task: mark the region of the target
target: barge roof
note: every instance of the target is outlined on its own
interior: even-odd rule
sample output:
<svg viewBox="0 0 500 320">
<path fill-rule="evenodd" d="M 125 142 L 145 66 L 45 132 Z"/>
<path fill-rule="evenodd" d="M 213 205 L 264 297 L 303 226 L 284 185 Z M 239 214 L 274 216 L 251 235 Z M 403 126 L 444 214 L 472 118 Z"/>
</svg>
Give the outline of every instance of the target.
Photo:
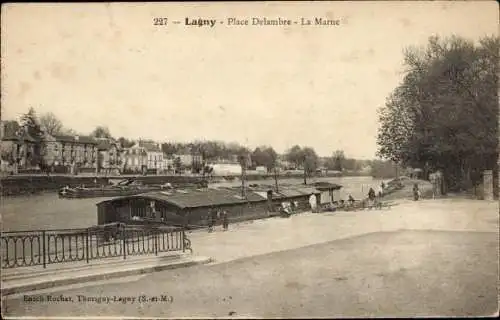
<svg viewBox="0 0 500 320">
<path fill-rule="evenodd" d="M 105 203 L 110 203 L 126 201 L 130 199 L 143 199 L 164 202 L 182 209 L 187 208 L 208 207 L 226 205 L 233 205 L 251 202 L 260 202 L 267 201 L 267 192 L 273 188 L 264 186 L 259 188 L 249 188 L 246 192 L 246 197 L 241 196 L 241 188 L 229 187 L 184 190 L 162 191 L 157 191 L 134 195 L 115 198 L 110 200 L 103 201 L 97 204 L 99 206 Z M 287 199 L 312 195 L 321 193 L 317 189 L 309 187 L 280 187 L 278 192 L 273 191 L 272 196 L 273 200 Z"/>
</svg>

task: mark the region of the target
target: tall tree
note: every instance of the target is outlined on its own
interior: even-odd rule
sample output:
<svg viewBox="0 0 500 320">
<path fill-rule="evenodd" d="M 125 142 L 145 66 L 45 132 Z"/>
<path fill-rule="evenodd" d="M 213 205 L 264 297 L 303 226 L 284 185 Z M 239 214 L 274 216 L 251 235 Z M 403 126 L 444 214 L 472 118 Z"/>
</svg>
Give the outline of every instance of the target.
<svg viewBox="0 0 500 320">
<path fill-rule="evenodd" d="M 303 152 L 300 146 L 296 145 L 295 145 L 287 151 L 285 156 L 287 161 L 288 161 L 296 166 L 296 168 L 297 168 L 301 167 L 304 161 L 304 157 Z"/>
<path fill-rule="evenodd" d="M 57 135 L 61 134 L 63 129 L 63 125 L 61 121 L 51 112 L 50 112 L 43 114 L 40 118 L 40 125 L 42 130 L 46 133 L 50 135 Z"/>
<path fill-rule="evenodd" d="M 295 145 L 287 151 L 286 155 L 286 159 L 297 166 L 303 168 L 303 174 L 304 184 L 307 184 L 307 177 L 311 175 L 317 169 L 319 162 L 319 158 L 314 149 L 310 147 L 306 147 L 302 148 L 297 145 Z"/>
<path fill-rule="evenodd" d="M 334 170 L 338 171 L 342 171 L 344 166 L 345 156 L 344 151 L 342 150 L 336 150 L 333 154 L 332 156 L 334 164 Z"/>
<path fill-rule="evenodd" d="M 381 124 L 378 135 L 379 155 L 402 164 L 421 168 L 425 171 L 439 169 L 443 170 L 447 183 L 456 188 L 467 188 L 480 179 L 482 170 L 495 168 L 497 153 L 498 127 L 496 121 L 498 114 L 498 67 L 500 43 L 498 38 L 484 38 L 477 44 L 459 37 L 443 39 L 431 37 L 425 48 L 408 48 L 405 52 L 405 63 L 407 70 L 401 85 L 397 87 L 387 101 L 385 106 L 379 110 L 379 119 Z"/>
<path fill-rule="evenodd" d="M 131 147 L 136 143 L 132 140 L 130 140 L 123 137 L 119 137 L 121 138 L 118 138 L 118 141 L 123 148 L 129 148 Z"/>
<path fill-rule="evenodd" d="M 21 120 L 21 124 L 22 126 L 27 128 L 29 133 L 32 137 L 36 139 L 40 137 L 42 133 L 41 126 L 35 111 L 34 108 L 31 107 L 28 112 L 28 113 L 22 115 Z"/>
<path fill-rule="evenodd" d="M 14 120 L 7 120 L 9 121 L 4 121 L 4 134 L 7 136 L 13 136 L 17 134 L 20 130 L 21 127 L 20 126 L 18 122 Z"/>
<path fill-rule="evenodd" d="M 92 136 L 96 138 L 105 138 L 112 139 L 112 136 L 107 126 L 98 126 L 92 131 L 91 136 Z"/>
<path fill-rule="evenodd" d="M 42 132 L 39 120 L 33 107 L 31 107 L 27 113 L 22 115 L 21 120 L 21 125 L 28 130 L 27 131 L 31 137 L 35 140 L 34 144 L 33 153 L 28 155 L 31 165 L 36 165 L 43 166 L 43 159 L 42 155 L 43 151 L 42 136 Z"/>
<path fill-rule="evenodd" d="M 265 166 L 268 172 L 270 172 L 275 166 L 278 158 L 278 154 L 276 152 L 272 147 L 266 146 L 260 146 L 262 147 L 257 147 L 252 153 L 251 155 L 252 161 L 257 166 Z"/>
<path fill-rule="evenodd" d="M 316 170 L 318 166 L 319 157 L 318 156 L 313 148 L 309 147 L 304 147 L 302 150 L 303 159 L 304 177 L 304 184 L 307 184 L 306 176 L 311 176 Z"/>
</svg>

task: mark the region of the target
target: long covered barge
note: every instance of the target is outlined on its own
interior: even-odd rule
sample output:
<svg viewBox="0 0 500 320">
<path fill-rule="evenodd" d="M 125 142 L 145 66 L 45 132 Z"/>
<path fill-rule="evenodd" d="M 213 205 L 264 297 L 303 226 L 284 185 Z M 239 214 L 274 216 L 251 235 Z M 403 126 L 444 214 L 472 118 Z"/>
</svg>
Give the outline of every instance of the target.
<svg viewBox="0 0 500 320">
<path fill-rule="evenodd" d="M 205 227 L 210 219 L 210 213 L 216 211 L 226 211 L 231 222 L 264 218 L 279 215 L 281 209 L 285 206 L 291 207 L 294 213 L 311 210 L 327 202 L 331 203 L 334 199 L 333 192 L 339 190 L 341 186 L 334 184 L 315 186 L 281 186 L 278 191 L 266 186 L 259 186 L 249 187 L 243 194 L 240 188 L 223 187 L 215 188 L 204 188 L 185 190 L 174 190 L 149 192 L 136 195 L 126 196 L 104 201 L 97 204 L 97 218 L 99 225 L 118 222 L 128 224 L 147 224 L 156 223 L 164 225 L 181 226 L 188 228 Z"/>
</svg>

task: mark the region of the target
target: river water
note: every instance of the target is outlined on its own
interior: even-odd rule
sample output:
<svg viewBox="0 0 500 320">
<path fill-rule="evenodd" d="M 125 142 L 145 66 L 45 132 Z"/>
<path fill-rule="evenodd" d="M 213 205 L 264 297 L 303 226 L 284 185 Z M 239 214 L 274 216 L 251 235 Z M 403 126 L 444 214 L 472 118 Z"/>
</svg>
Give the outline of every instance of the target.
<svg viewBox="0 0 500 320">
<path fill-rule="evenodd" d="M 56 193 L 44 193 L 35 195 L 18 197 L 4 197 L 1 201 L 0 208 L 2 227 L 2 231 L 14 231 L 27 230 L 50 229 L 85 228 L 97 224 L 97 211 L 96 204 L 108 198 L 72 199 L 60 199 Z M 366 197 L 370 187 L 377 188 L 380 184 L 382 180 L 369 177 L 326 177 L 309 179 L 308 183 L 319 181 L 326 181 L 338 184 L 344 186 L 338 193 L 342 199 L 346 199 L 349 194 L 358 199 Z M 295 184 L 301 184 L 303 179 L 279 179 L 280 183 Z M 229 186 L 238 186 L 242 182 L 237 181 L 220 183 L 218 185 Z M 273 180 L 256 181 L 254 182 L 250 181 L 247 183 L 258 183 L 273 184 Z"/>
</svg>

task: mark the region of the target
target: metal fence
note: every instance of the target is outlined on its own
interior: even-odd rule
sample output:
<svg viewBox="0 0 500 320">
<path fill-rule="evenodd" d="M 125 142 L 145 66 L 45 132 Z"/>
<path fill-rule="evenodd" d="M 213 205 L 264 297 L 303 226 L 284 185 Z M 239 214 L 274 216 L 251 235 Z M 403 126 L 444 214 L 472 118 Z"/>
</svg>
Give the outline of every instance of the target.
<svg viewBox="0 0 500 320">
<path fill-rule="evenodd" d="M 168 227 L 136 226 L 129 226 L 120 224 L 82 229 L 67 229 L 8 232 L 2 233 L 0 247 L 2 268 L 11 268 L 41 265 L 45 268 L 47 264 L 81 261 L 89 262 L 93 260 L 117 257 L 127 258 L 132 255 L 145 255 L 173 251 L 191 251 L 191 242 L 186 236 L 184 229 Z"/>
</svg>

